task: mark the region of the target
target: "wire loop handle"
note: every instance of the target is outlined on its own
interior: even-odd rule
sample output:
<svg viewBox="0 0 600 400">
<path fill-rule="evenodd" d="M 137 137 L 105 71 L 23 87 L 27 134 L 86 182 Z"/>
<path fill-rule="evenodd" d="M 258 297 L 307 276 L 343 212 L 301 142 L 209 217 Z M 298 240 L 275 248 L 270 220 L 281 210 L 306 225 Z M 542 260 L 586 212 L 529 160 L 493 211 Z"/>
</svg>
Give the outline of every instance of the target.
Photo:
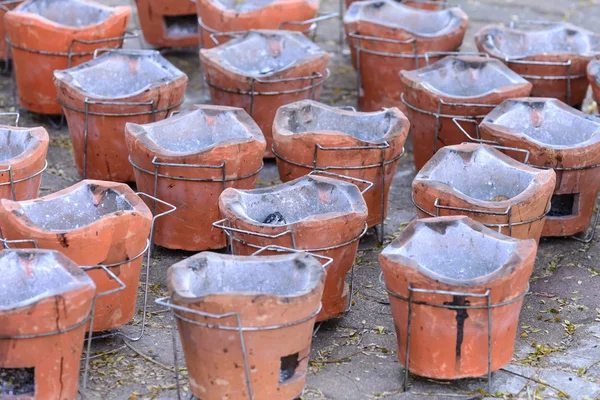
<svg viewBox="0 0 600 400">
<path fill-rule="evenodd" d="M 298 249 L 294 249 L 276 245 L 268 245 L 264 247 L 251 254 L 253 256 L 257 256 L 266 251 L 274 251 L 294 253 L 305 253 L 317 259 L 324 261 L 322 263 L 324 270 L 334 261 L 333 258 L 313 253 L 312 252 Z"/>
<path fill-rule="evenodd" d="M 374 187 L 374 183 L 370 181 L 339 174 L 328 172 L 320 170 L 312 170 L 307 176 L 313 176 L 320 175 L 332 177 L 342 180 L 347 180 L 353 182 L 362 183 L 368 186 L 365 189 L 361 190 L 361 194 L 364 194 Z"/>
</svg>

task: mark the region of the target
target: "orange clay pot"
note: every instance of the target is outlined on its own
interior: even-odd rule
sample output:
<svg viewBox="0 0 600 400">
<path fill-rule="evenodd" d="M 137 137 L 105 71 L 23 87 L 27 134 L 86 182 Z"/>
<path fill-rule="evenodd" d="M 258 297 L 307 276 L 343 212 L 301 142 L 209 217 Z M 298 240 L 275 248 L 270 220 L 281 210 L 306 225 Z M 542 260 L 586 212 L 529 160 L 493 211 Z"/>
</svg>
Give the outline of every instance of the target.
<svg viewBox="0 0 600 400">
<path fill-rule="evenodd" d="M 124 136 L 125 124 L 129 122 L 143 124 L 164 119 L 182 104 L 188 79 L 186 75 L 171 64 L 156 51 L 148 50 L 114 50 L 86 63 L 65 71 L 55 71 L 54 77 L 59 99 L 64 108 L 74 149 L 75 161 L 79 174 L 85 178 L 90 178 L 124 182 L 134 181 L 133 169 L 128 160 L 128 152 Z M 85 156 L 86 150 L 86 121 L 87 125 L 87 161 Z"/>
<path fill-rule="evenodd" d="M 524 30 L 509 28 L 499 25 L 490 25 L 483 28 L 476 34 L 475 39 L 478 49 L 505 62 L 514 71 L 530 81 L 534 85 L 530 96 L 556 98 L 573 106 L 581 104 L 585 98 L 588 85 L 586 77 L 586 67 L 591 60 L 600 56 L 600 36 L 572 24 L 552 22 L 541 26 L 536 30 Z M 571 61 L 571 65 L 539 65 L 544 62 L 557 63 L 567 63 Z M 571 76 L 570 89 L 567 77 Z"/>
<path fill-rule="evenodd" d="M 411 7 L 420 9 L 429 10 L 438 10 L 446 7 L 447 0 L 397 0 L 397 2 Z M 346 7 L 349 8 L 351 4 L 358 0 L 345 0 Z"/>
<path fill-rule="evenodd" d="M 4 238 L 11 240 L 30 239 L 36 241 L 39 248 L 56 250 L 60 251 L 81 266 L 108 265 L 118 263 L 124 263 L 110 269 L 126 286 L 125 290 L 97 299 L 95 311 L 94 331 L 103 331 L 119 327 L 131 321 L 135 312 L 140 269 L 151 226 L 152 214 L 146 205 L 127 185 L 118 183 L 88 180 L 84 180 L 70 187 L 55 193 L 35 200 L 16 202 L 4 199 L 0 201 L 0 224 Z M 105 292 L 118 286 L 103 270 L 88 270 L 89 275 L 95 282 L 98 292 Z"/>
<path fill-rule="evenodd" d="M 15 200 L 29 200 L 37 197 L 41 181 L 42 173 L 46 167 L 46 156 L 48 151 L 49 141 L 48 133 L 43 127 L 29 128 L 23 128 L 0 125 L 0 172 L 0 193 L 0 198 L 7 198 Z M 14 194 L 11 185 L 11 173 L 14 184 Z"/>
<path fill-rule="evenodd" d="M 281 106 L 292 102 L 311 98 L 319 99 L 322 85 L 328 73 L 327 66 L 329 59 L 328 53 L 323 50 L 299 32 L 277 31 L 251 31 L 241 36 L 211 50 L 201 49 L 200 56 L 205 75 L 205 80 L 210 89 L 213 104 L 233 106 L 245 109 L 261 128 L 267 143 L 265 157 L 273 157 L 271 152 L 272 140 L 272 125 L 277 109 Z"/>
<path fill-rule="evenodd" d="M 224 191 L 219 200 L 219 208 L 224 219 L 223 224 L 233 237 L 232 250 L 234 254 L 248 255 L 267 245 L 275 245 L 309 251 L 315 254 L 332 258 L 333 262 L 327 268 L 327 277 L 323 298 L 323 307 L 316 320 L 320 321 L 337 317 L 346 311 L 348 304 L 349 288 L 345 281 L 346 274 L 350 271 L 354 262 L 360 237 L 364 231 L 368 210 L 361 193 L 355 185 L 336 179 L 319 176 L 307 176 L 286 183 L 264 188 L 244 191 L 229 188 Z M 251 233 L 242 233 L 237 230 L 243 230 Z"/>
<path fill-rule="evenodd" d="M 556 170 L 556 185 L 550 208 L 541 236 L 565 236 L 584 231 L 589 224 L 600 187 L 600 127 L 600 119 L 580 112 L 555 99 L 535 98 L 522 98 L 505 101 L 483 120 L 480 127 L 481 137 L 504 146 L 522 149 L 530 153 L 528 162 L 531 166 Z M 514 158 L 523 160 L 523 153 L 507 152 Z"/>
<path fill-rule="evenodd" d="M 68 400 L 76 398 L 78 389 L 78 379 L 85 334 L 88 328 L 95 290 L 94 282 L 72 261 L 60 253 L 55 251 L 27 249 L 28 250 L 0 250 L 0 272 L 2 276 L 0 295 L 0 338 L 0 369 L 12 369 L 33 368 L 33 384 L 29 393 L 22 387 L 23 391 L 13 396 L 7 395 L 0 386 L 0 396 L 4 399 L 45 399 Z M 28 339 L 21 336 L 34 335 Z M 56 330 L 64 330 L 60 334 Z M 15 382 L 17 391 L 19 385 Z"/>
<path fill-rule="evenodd" d="M 265 141 L 260 129 L 244 110 L 238 108 L 207 105 L 197 105 L 194 111 L 177 115 L 166 120 L 146 125 L 126 124 L 125 134 L 132 162 L 135 166 L 136 180 L 138 190 L 155 196 L 177 207 L 176 211 L 157 220 L 154 239 L 155 243 L 163 247 L 193 251 L 222 248 L 226 246 L 225 233 L 211 225 L 219 219 L 218 199 L 225 187 L 248 189 L 254 188 L 258 174 L 262 166 L 262 157 L 265 147 Z M 155 170 L 159 175 L 155 185 Z M 201 166 L 214 166 L 209 169 Z"/>
<path fill-rule="evenodd" d="M 389 295 L 397 335 L 400 363 L 406 365 L 409 287 L 414 289 L 455 292 L 455 295 L 413 291 L 408 369 L 414 374 L 436 379 L 454 379 L 483 376 L 488 372 L 488 324 L 491 322 L 491 370 L 496 371 L 511 362 L 519 316 L 524 296 L 528 289 L 528 281 L 533 270 L 537 246 L 535 240 L 519 240 L 507 237 L 463 216 L 453 216 L 418 220 L 411 223 L 381 254 L 379 258 Z M 488 318 L 487 300 L 495 307 L 491 308 L 491 321 Z M 444 306 L 465 306 L 481 308 L 445 308 Z M 420 302 L 428 302 L 442 307 L 435 307 Z M 489 297 L 484 295 L 489 290 Z"/>
<path fill-rule="evenodd" d="M 227 32 L 239 32 L 254 29 L 273 29 L 300 30 L 304 31 L 310 28 L 311 24 L 283 24 L 292 21 L 305 21 L 316 17 L 319 9 L 319 0 L 246 0 L 241 2 L 236 0 L 196 0 L 201 46 L 203 48 L 211 48 L 216 46 L 215 40 L 221 44 L 231 40 L 231 36 L 217 34 Z M 217 33 L 213 40 L 210 35 Z"/>
<path fill-rule="evenodd" d="M 212 314 L 238 313 L 240 325 L 236 317 L 215 319 L 179 310 L 175 310 L 178 328 L 189 373 L 191 392 L 200 399 L 257 399 L 288 400 L 300 396 L 304 387 L 315 318 L 319 310 L 325 275 L 320 262 L 306 254 L 293 254 L 264 257 L 238 257 L 207 252 L 193 256 L 170 267 L 168 274 L 168 285 L 175 305 L 194 311 Z M 236 328 L 241 325 L 241 335 Z"/>
<path fill-rule="evenodd" d="M 6 28 L 4 22 L 4 17 L 7 12 L 13 9 L 22 3 L 22 0 L 2 0 L 0 3 L 0 62 L 6 61 L 7 55 L 10 60 L 10 52 L 7 52 L 7 44 L 5 40 L 6 34 Z"/>
<path fill-rule="evenodd" d="M 168 2 L 159 0 L 136 0 L 138 15 L 144 38 L 150 44 L 157 47 L 197 47 L 199 42 L 198 29 L 198 22 L 196 12 L 196 7 L 192 1 L 188 0 L 169 0 Z"/>
<path fill-rule="evenodd" d="M 402 106 L 400 99 L 402 89 L 398 76 L 398 71 L 416 69 L 441 58 L 432 54 L 426 61 L 425 52 L 454 52 L 461 46 L 469 18 L 459 7 L 437 11 L 425 11 L 406 6 L 392 0 L 373 0 L 353 3 L 344 17 L 345 28 L 354 66 L 358 69 L 359 79 L 359 108 L 364 111 L 377 111 L 383 107 Z M 360 51 L 360 64 L 355 60 Z"/>
<path fill-rule="evenodd" d="M 10 42 L 21 106 L 30 111 L 42 114 L 61 114 L 62 109 L 57 100 L 57 91 L 52 82 L 53 71 L 75 66 L 91 59 L 95 49 L 120 46 L 121 40 L 105 41 L 105 39 L 118 38 L 124 35 L 131 11 L 130 7 L 119 7 L 111 8 L 91 1 L 71 0 L 59 0 L 39 1 L 27 0 L 14 10 L 7 13 L 4 19 L 8 38 Z M 102 41 L 101 43 L 85 44 L 77 41 Z M 69 58 L 69 51 L 73 56 Z"/>
<path fill-rule="evenodd" d="M 414 178 L 412 185 L 413 202 L 417 208 L 417 213 L 420 218 L 448 215 L 465 215 L 503 234 L 519 239 L 532 239 L 539 240 L 556 181 L 556 176 L 553 170 L 541 170 L 530 167 L 515 160 L 490 146 L 477 144 L 462 144 L 441 148 Z"/>
<path fill-rule="evenodd" d="M 433 64 L 414 71 L 400 71 L 400 77 L 403 87 L 403 101 L 408 111 L 407 115 L 412 125 L 412 139 L 415 165 L 418 171 L 442 146 L 460 144 L 468 139 L 453 122 L 453 118 L 470 118 L 480 120 L 502 101 L 509 98 L 528 96 L 531 90 L 532 85 L 497 60 L 476 56 L 458 55 L 447 57 Z"/>
<path fill-rule="evenodd" d="M 408 134 L 410 124 L 407 118 L 396 108 L 391 108 L 384 111 L 369 113 L 346 111 L 309 100 L 305 100 L 281 107 L 277 112 L 273 126 L 274 152 L 277 158 L 280 178 L 284 183 L 310 173 L 314 169 L 326 169 L 327 171 L 372 182 L 373 186 L 363 194 L 369 211 L 367 222 L 369 227 L 382 223 L 387 213 L 388 192 Z M 384 159 L 385 170 L 380 166 Z M 317 162 L 315 167 L 315 151 L 317 155 Z M 353 147 L 359 148 L 354 150 L 348 149 Z M 339 150 L 323 150 L 335 148 Z"/>
<path fill-rule="evenodd" d="M 592 90 L 593 98 L 596 102 L 596 103 L 600 103 L 600 60 L 593 60 L 588 64 L 587 71 L 587 76 Z"/>
</svg>

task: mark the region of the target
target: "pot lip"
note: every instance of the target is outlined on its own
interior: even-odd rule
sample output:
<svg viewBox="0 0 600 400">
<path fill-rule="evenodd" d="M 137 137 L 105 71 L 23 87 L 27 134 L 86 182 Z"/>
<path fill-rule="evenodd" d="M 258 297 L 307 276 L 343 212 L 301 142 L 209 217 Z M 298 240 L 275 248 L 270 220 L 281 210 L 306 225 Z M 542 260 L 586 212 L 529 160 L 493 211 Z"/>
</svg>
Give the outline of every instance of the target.
<svg viewBox="0 0 600 400">
<path fill-rule="evenodd" d="M 206 251 L 194 255 L 174 264 L 169 267 L 167 280 L 169 291 L 173 298 L 175 303 L 193 303 L 200 302 L 206 299 L 228 296 L 245 297 L 270 297 L 276 299 L 289 299 L 300 298 L 310 294 L 325 280 L 325 270 L 320 262 L 309 254 L 304 252 L 297 252 L 284 254 L 260 256 L 241 256 L 217 253 Z M 233 262 L 251 262 L 257 264 L 268 262 L 283 263 L 300 263 L 309 268 L 309 278 L 304 287 L 299 289 L 292 293 L 280 294 L 256 291 L 238 291 L 234 290 L 220 291 L 208 291 L 200 295 L 193 294 L 184 281 L 184 274 L 192 275 L 196 271 L 209 268 L 212 261 Z"/>
<path fill-rule="evenodd" d="M 147 124 L 139 124 L 127 122 L 125 126 L 125 136 L 129 135 L 137 140 L 142 147 L 149 150 L 152 154 L 176 159 L 185 158 L 190 156 L 206 154 L 219 148 L 235 146 L 253 142 L 266 143 L 264 136 L 260 128 L 244 109 L 236 107 L 222 106 L 214 105 L 194 104 L 192 109 L 186 110 L 178 114 L 163 120 Z M 167 149 L 156 142 L 148 136 L 148 132 L 146 128 L 155 127 L 169 127 L 173 122 L 197 115 L 205 116 L 205 111 L 213 112 L 217 115 L 229 113 L 233 114 L 237 122 L 249 133 L 250 137 L 240 137 L 216 142 L 198 149 L 189 151 L 181 152 Z"/>
<path fill-rule="evenodd" d="M 85 97 L 92 99 L 105 100 L 124 100 L 138 96 L 142 93 L 153 89 L 174 84 L 179 80 L 188 80 L 187 75 L 173 65 L 156 50 L 138 49 L 134 50 L 124 49 L 113 49 L 104 53 L 97 57 L 69 69 L 61 70 L 55 70 L 53 74 L 55 82 L 59 82 Z M 97 94 L 82 87 L 76 79 L 74 74 L 100 65 L 118 57 L 128 57 L 134 59 L 140 59 L 145 58 L 149 59 L 163 70 L 169 72 L 168 76 L 161 78 L 142 88 L 122 95 L 112 95 L 110 96 Z"/>
<path fill-rule="evenodd" d="M 600 35 L 588 30 L 567 22 L 557 22 L 546 29 L 532 30 L 531 31 L 507 27 L 503 24 L 490 24 L 483 27 L 476 33 L 475 40 L 479 48 L 494 57 L 502 59 L 521 60 L 525 60 L 531 58 L 559 56 L 566 57 L 579 57 L 586 58 L 597 57 L 600 53 L 600 45 L 595 52 L 591 50 L 586 53 L 580 53 L 564 51 L 555 51 L 557 52 L 527 54 L 519 57 L 511 57 L 495 46 L 490 46 L 484 38 L 491 36 L 494 31 L 500 34 L 507 32 L 511 32 L 527 36 L 533 33 L 538 32 L 557 30 L 572 30 L 588 37 L 593 37 L 600 42 Z"/>
<path fill-rule="evenodd" d="M 552 183 L 552 187 L 554 187 L 555 177 L 555 172 L 550 169 L 538 169 L 522 163 L 505 154 L 491 146 L 483 144 L 471 143 L 465 143 L 458 145 L 446 146 L 440 149 L 424 166 L 417 174 L 414 179 L 412 184 L 413 190 L 418 184 L 428 187 L 433 187 L 440 191 L 482 208 L 506 208 L 510 206 L 515 206 L 528 199 L 536 196 L 539 188 Z M 532 176 L 532 178 L 526 188 L 517 195 L 506 200 L 496 201 L 489 201 L 477 199 L 464 193 L 445 182 L 430 178 L 429 175 L 436 169 L 442 167 L 443 163 L 434 161 L 443 159 L 446 154 L 451 152 L 474 155 L 478 152 L 484 151 L 491 155 L 507 167 L 511 169 L 523 171 Z"/>
<path fill-rule="evenodd" d="M 366 0 L 368 1 L 353 2 L 344 15 L 343 21 L 344 25 L 361 22 L 364 21 L 379 26 L 395 29 L 400 29 L 412 35 L 422 38 L 434 38 L 449 35 L 461 30 L 468 20 L 468 15 L 459 7 L 453 7 L 444 9 L 430 10 L 414 8 L 392 0 Z M 407 19 L 421 17 L 425 17 L 430 18 L 439 15 L 448 14 L 450 18 L 448 24 L 442 27 L 437 31 L 433 33 L 429 33 L 419 32 L 404 25 L 378 20 L 374 18 L 370 18 L 363 13 L 364 8 L 379 4 L 402 10 L 405 14 Z"/>
<path fill-rule="evenodd" d="M 522 240 L 506 236 L 489 228 L 484 225 L 465 216 L 443 216 L 416 220 L 411 222 L 403 232 L 380 253 L 380 260 L 386 259 L 395 264 L 400 264 L 416 271 L 430 279 L 443 284 L 460 287 L 468 287 L 484 285 L 511 273 L 513 269 L 509 266 L 522 264 L 528 257 L 537 251 L 537 244 L 535 239 Z M 458 224 L 466 225 L 471 231 L 480 233 L 491 238 L 496 241 L 512 244 L 513 248 L 510 254 L 502 265 L 498 265 L 493 271 L 488 274 L 469 279 L 462 280 L 439 274 L 421 265 L 415 260 L 394 252 L 394 249 L 402 247 L 412 240 L 412 236 L 417 228 L 421 226 L 434 225 L 449 226 Z"/>
<path fill-rule="evenodd" d="M 503 94 L 520 87 L 531 87 L 532 84 L 513 71 L 498 59 L 480 56 L 458 55 L 451 55 L 443 58 L 430 65 L 414 70 L 404 70 L 400 71 L 401 79 L 412 83 L 408 86 L 419 88 L 426 92 L 432 93 L 441 97 L 446 101 L 450 101 L 463 102 L 467 101 L 484 103 L 487 97 L 498 93 Z M 463 96 L 445 93 L 439 90 L 429 83 L 423 80 L 420 75 L 426 72 L 445 68 L 449 62 L 455 61 L 492 65 L 501 73 L 510 79 L 511 83 L 493 88 L 483 93 L 467 96 Z"/>
<path fill-rule="evenodd" d="M 338 135 L 353 139 L 359 144 L 380 144 L 384 142 L 391 141 L 403 135 L 408 128 L 410 123 L 408 119 L 397 107 L 393 107 L 378 111 L 372 112 L 351 111 L 333 107 L 327 105 L 313 100 L 302 100 L 282 106 L 277 110 L 273 125 L 273 131 L 279 135 L 286 136 L 292 136 L 308 135 L 317 137 L 322 136 L 333 136 Z M 282 114 L 287 111 L 302 108 L 304 107 L 319 108 L 335 114 L 344 115 L 355 117 L 365 116 L 390 115 L 391 120 L 387 130 L 384 135 L 375 140 L 363 140 L 341 130 L 329 130 L 325 129 L 321 130 L 302 131 L 294 133 L 289 129 L 289 119 Z"/>
<path fill-rule="evenodd" d="M 365 201 L 360 191 L 356 185 L 341 180 L 319 175 L 306 175 L 299 178 L 273 186 L 246 190 L 236 189 L 231 187 L 224 190 L 219 197 L 219 208 L 223 216 L 231 215 L 249 225 L 255 226 L 264 229 L 282 230 L 291 229 L 298 225 L 314 222 L 333 221 L 333 220 L 353 215 L 359 216 L 366 220 L 368 213 L 368 209 Z M 337 187 L 345 196 L 353 210 L 342 212 L 330 212 L 306 217 L 296 221 L 280 225 L 265 224 L 257 221 L 248 216 L 240 199 L 245 194 L 254 194 L 254 195 L 279 193 L 290 189 L 297 184 L 306 182 L 307 181 L 315 181 L 318 183 L 325 183 Z"/>
<path fill-rule="evenodd" d="M 71 280 L 63 284 L 59 287 L 48 289 L 36 295 L 11 305 L 5 306 L 0 305 L 0 313 L 7 312 L 32 305 L 44 299 L 77 291 L 83 288 L 91 289 L 90 298 L 96 290 L 95 282 L 76 264 L 69 258 L 59 251 L 44 249 L 5 249 L 0 251 L 0 261 L 5 257 L 10 257 L 14 254 L 18 257 L 20 257 L 18 261 L 22 261 L 21 258 L 37 259 L 45 255 L 49 255 L 54 257 L 56 269 L 60 268 L 70 275 Z"/>
<path fill-rule="evenodd" d="M 256 79 L 267 80 L 275 78 L 284 73 L 322 58 L 329 58 L 328 53 L 319 46 L 307 38 L 302 32 L 296 31 L 280 30 L 250 29 L 242 36 L 236 37 L 222 44 L 209 49 L 204 48 L 200 49 L 200 56 L 205 59 L 201 62 L 207 62 L 234 75 L 250 79 Z M 302 57 L 297 59 L 291 64 L 277 70 L 264 74 L 252 74 L 239 69 L 223 59 L 222 54 L 225 49 L 242 43 L 249 38 L 256 35 L 264 37 L 279 37 L 283 39 L 297 42 L 300 46 L 304 47 L 307 51 Z"/>
<path fill-rule="evenodd" d="M 28 132 L 30 137 L 34 139 L 27 146 L 23 152 L 13 157 L 0 161 L 0 168 L 5 169 L 10 166 L 15 167 L 25 167 L 29 162 L 33 163 L 37 160 L 31 158 L 38 149 L 47 147 L 49 143 L 49 135 L 43 126 L 35 127 L 16 127 L 5 125 L 0 125 L 0 135 L 13 131 Z M 25 165 L 18 166 L 18 164 L 23 164 Z"/>
<path fill-rule="evenodd" d="M 482 121 L 480 126 L 489 128 L 489 130 L 499 132 L 525 142 L 531 143 L 543 149 L 570 151 L 594 145 L 600 144 L 600 119 L 589 114 L 586 114 L 576 109 L 571 107 L 559 100 L 554 98 L 526 97 L 503 100 L 501 104 L 492 110 Z M 508 107 L 513 104 L 524 103 L 535 103 L 537 102 L 550 103 L 565 111 L 578 117 L 592 122 L 598 125 L 598 129 L 592 134 L 588 140 L 572 145 L 558 145 L 545 143 L 540 141 L 514 129 L 493 122 L 499 117 L 505 114 Z"/>
<path fill-rule="evenodd" d="M 127 6 L 118 6 L 112 7 L 90 0 L 83 1 L 81 0 L 69 0 L 69 2 L 74 2 L 79 3 L 98 9 L 108 11 L 105 18 L 98 22 L 93 24 L 78 27 L 61 24 L 36 13 L 21 10 L 30 4 L 35 2 L 37 0 L 25 0 L 18 6 L 8 12 L 9 18 L 14 17 L 23 18 L 30 21 L 36 20 L 40 24 L 52 27 L 53 29 L 57 29 L 65 31 L 73 31 L 77 32 L 85 30 L 94 29 L 104 24 L 109 20 L 120 14 L 126 13 L 131 14 L 131 8 Z"/>
<path fill-rule="evenodd" d="M 152 212 L 141 198 L 137 196 L 129 186 L 123 183 L 95 180 L 83 180 L 71 186 L 46 196 L 30 200 L 20 201 L 15 201 L 7 199 L 0 199 L 0 212 L 3 212 L 11 220 L 13 224 L 20 226 L 21 229 L 33 232 L 32 236 L 37 237 L 48 235 L 54 236 L 64 234 L 74 235 L 85 232 L 91 227 L 102 223 L 108 220 L 112 220 L 123 215 L 128 215 L 152 221 L 153 217 Z M 22 205 L 26 205 L 60 198 L 78 190 L 83 186 L 95 186 L 104 189 L 110 189 L 120 194 L 131 206 L 132 210 L 120 210 L 103 215 L 91 223 L 78 228 L 66 229 L 46 229 L 31 220 L 25 212 L 18 216 L 13 212 L 22 209 Z"/>
</svg>

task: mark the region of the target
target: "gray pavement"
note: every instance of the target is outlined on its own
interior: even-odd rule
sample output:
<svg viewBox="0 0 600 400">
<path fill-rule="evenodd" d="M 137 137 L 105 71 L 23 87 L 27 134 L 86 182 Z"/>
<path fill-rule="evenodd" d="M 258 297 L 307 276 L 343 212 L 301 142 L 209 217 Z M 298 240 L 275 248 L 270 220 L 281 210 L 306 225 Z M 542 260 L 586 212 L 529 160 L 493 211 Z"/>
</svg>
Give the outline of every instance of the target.
<svg viewBox="0 0 600 400">
<path fill-rule="evenodd" d="M 569 239 L 545 239 L 541 241 L 531 282 L 531 293 L 526 296 L 521 315 L 513 362 L 505 368 L 493 374 L 492 391 L 488 394 L 485 378 L 442 382 L 411 376 L 408 390 L 402 393 L 403 375 L 397 356 L 397 344 L 387 296 L 378 283 L 379 267 L 377 258 L 382 248 L 371 233 L 362 239 L 355 269 L 355 305 L 347 316 L 322 325 L 313 342 L 309 373 L 303 399 L 451 399 L 460 398 L 549 399 L 553 398 L 600 399 L 600 294 L 599 235 L 591 244 L 583 244 Z M 172 317 L 152 300 L 166 294 L 166 273 L 168 266 L 192 254 L 158 248 L 151 263 L 147 333 L 138 343 L 126 344 L 119 338 L 94 342 L 90 376 L 85 396 L 91 399 L 176 399 L 171 339 Z M 450 2 L 460 5 L 470 17 L 470 25 L 462 50 L 474 50 L 473 35 L 485 24 L 517 18 L 566 20 L 592 30 L 600 31 L 600 3 L 592 0 L 569 1 L 551 0 L 469 0 Z M 43 177 L 41 195 L 45 195 L 71 185 L 80 179 L 74 167 L 71 144 L 67 128 L 58 128 L 46 117 L 22 112 L 21 126 L 45 125 L 51 136 L 51 147 L 48 155 L 49 167 Z M 337 43 L 339 23 L 331 20 L 320 27 L 317 42 L 331 52 L 332 79 L 326 83 L 321 101 L 337 105 L 356 105 L 355 77 L 347 51 L 340 53 Z M 410 152 L 400 163 L 391 189 L 388 218 L 385 225 L 386 244 L 393 239 L 416 214 L 410 199 L 410 185 L 415 173 Z M 204 101 L 197 54 L 193 52 L 168 52 L 167 57 L 190 77 L 186 98 L 186 106 Z M 0 103 L 4 112 L 10 109 L 12 84 L 3 76 L 0 80 Z M 274 162 L 268 161 L 259 177 L 259 185 L 267 185 L 279 182 Z M 183 396 L 190 397 L 185 368 L 181 365 Z M 124 331 L 134 333 L 140 328 L 141 302 L 139 316 Z M 337 2 L 324 0 L 323 10 L 337 11 Z M 108 4 L 125 4 L 128 0 L 103 0 Z M 133 40 L 129 47 L 139 45 Z M 179 360 L 184 359 L 179 349 Z M 140 283 L 140 295 L 144 288 Z"/>
</svg>

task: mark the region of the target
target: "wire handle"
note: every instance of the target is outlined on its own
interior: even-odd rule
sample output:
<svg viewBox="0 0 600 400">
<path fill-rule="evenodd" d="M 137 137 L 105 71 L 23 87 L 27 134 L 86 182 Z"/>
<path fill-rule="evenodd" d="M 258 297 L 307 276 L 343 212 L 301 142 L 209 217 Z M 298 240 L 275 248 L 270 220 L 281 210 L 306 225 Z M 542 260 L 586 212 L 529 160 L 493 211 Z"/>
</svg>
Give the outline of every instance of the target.
<svg viewBox="0 0 600 400">
<path fill-rule="evenodd" d="M 314 176 L 318 175 L 329 176 L 334 177 L 338 179 L 349 180 L 347 181 L 362 183 L 367 185 L 367 187 L 361 191 L 362 196 L 367 192 L 374 186 L 373 182 L 367 180 L 356 178 L 345 175 L 319 170 L 312 170 L 307 176 Z"/>
<path fill-rule="evenodd" d="M 0 112 L 0 117 L 5 116 L 12 116 L 15 118 L 14 127 L 18 127 L 19 126 L 20 114 L 18 111 L 16 112 Z"/>
<path fill-rule="evenodd" d="M 283 246 L 275 245 L 268 245 L 263 247 L 250 255 L 255 256 L 261 255 L 260 254 L 265 251 L 274 251 L 294 253 L 305 253 L 311 256 L 321 260 L 326 261 L 322 264 L 325 269 L 335 260 L 333 258 L 321 255 L 316 254 L 305 250 L 288 248 Z"/>
<path fill-rule="evenodd" d="M 32 244 L 35 249 L 38 249 L 38 245 L 36 240 L 32 239 L 27 239 L 13 240 L 5 239 L 0 237 L 0 243 L 2 243 L 4 249 L 11 249 L 10 244 L 19 244 L 28 243 Z"/>
<path fill-rule="evenodd" d="M 338 17 L 340 14 L 336 12 L 332 12 L 332 13 L 323 14 L 317 17 L 306 20 L 300 21 L 284 21 L 280 24 L 279 28 L 280 30 L 284 30 L 286 25 L 304 25 L 316 23 Z"/>
</svg>

